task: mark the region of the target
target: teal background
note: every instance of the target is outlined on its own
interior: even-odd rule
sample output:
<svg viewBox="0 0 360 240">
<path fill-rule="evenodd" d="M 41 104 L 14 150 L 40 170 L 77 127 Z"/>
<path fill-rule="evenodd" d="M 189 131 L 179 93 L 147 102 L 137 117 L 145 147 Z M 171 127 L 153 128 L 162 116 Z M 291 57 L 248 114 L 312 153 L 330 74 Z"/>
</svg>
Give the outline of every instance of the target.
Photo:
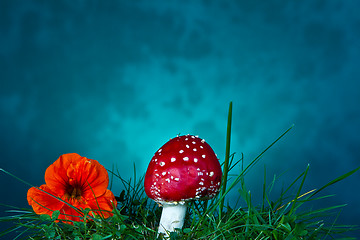
<svg viewBox="0 0 360 240">
<path fill-rule="evenodd" d="M 233 101 L 233 130 L 231 151 L 237 153 L 237 159 L 243 152 L 246 165 L 293 123 L 296 127 L 275 146 L 267 152 L 259 164 L 245 178 L 255 203 L 260 203 L 265 165 L 269 181 L 283 173 L 271 197 L 276 199 L 282 187 L 286 186 L 310 165 L 310 171 L 303 192 L 317 188 L 360 165 L 360 26 L 360 1 L 311 0 L 295 1 L 276 0 L 170 1 L 115 1 L 83 0 L 43 1 L 0 0 L 0 167 L 37 186 L 44 183 L 44 172 L 61 154 L 73 152 L 97 160 L 108 169 L 116 166 L 124 179 L 132 178 L 134 162 L 138 176 L 143 175 L 152 156 L 168 139 L 177 135 L 191 133 L 206 139 L 223 162 L 228 104 Z M 323 192 L 337 196 L 308 205 L 314 208 L 347 203 L 337 223 L 359 224 L 360 174 L 356 174 Z M 29 187 L 2 173 L 0 177 L 1 190 L 0 202 L 27 208 L 26 193 Z M 113 190 L 116 195 L 121 192 L 121 183 L 113 182 Z M 234 190 L 227 200 L 232 204 L 238 196 Z M 238 167 L 232 173 L 240 172 Z"/>
</svg>

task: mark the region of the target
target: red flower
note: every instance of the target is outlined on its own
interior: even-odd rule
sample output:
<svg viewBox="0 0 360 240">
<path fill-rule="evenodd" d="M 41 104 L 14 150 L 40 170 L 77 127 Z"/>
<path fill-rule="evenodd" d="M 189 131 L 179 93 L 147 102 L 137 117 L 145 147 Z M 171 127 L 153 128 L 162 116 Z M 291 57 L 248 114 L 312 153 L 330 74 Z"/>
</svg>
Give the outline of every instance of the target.
<svg viewBox="0 0 360 240">
<path fill-rule="evenodd" d="M 28 202 L 37 214 L 47 214 L 51 215 L 53 211 L 57 210 L 61 213 L 58 218 L 64 220 L 81 221 L 82 214 L 78 211 L 70 206 L 69 204 L 78 209 L 91 209 L 90 215 L 94 216 L 94 213 L 106 218 L 112 216 L 111 212 L 117 203 L 112 192 L 107 189 L 109 183 L 109 179 L 107 171 L 98 161 L 89 159 L 81 156 L 75 153 L 61 155 L 51 166 L 50 164 L 45 173 L 45 184 L 37 188 L 33 187 L 28 190 L 27 197 Z M 62 199 L 62 201 L 54 197 Z"/>
</svg>

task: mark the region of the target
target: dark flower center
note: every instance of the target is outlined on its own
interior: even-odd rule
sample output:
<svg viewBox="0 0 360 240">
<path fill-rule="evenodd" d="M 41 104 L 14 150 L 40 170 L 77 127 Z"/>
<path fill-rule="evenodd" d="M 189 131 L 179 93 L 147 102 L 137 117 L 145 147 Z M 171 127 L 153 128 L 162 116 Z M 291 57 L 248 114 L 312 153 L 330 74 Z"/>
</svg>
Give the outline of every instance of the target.
<svg viewBox="0 0 360 240">
<path fill-rule="evenodd" d="M 72 199 L 77 199 L 77 200 L 81 199 L 82 193 L 81 189 L 78 187 L 70 186 L 72 187 L 69 187 L 65 195 L 65 198 Z"/>
</svg>

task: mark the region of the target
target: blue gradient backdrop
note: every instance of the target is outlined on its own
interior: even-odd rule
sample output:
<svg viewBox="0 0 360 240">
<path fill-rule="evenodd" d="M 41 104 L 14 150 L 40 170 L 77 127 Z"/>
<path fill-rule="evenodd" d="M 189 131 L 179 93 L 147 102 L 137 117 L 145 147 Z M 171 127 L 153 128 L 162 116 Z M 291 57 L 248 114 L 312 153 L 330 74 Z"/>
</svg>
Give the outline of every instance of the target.
<svg viewBox="0 0 360 240">
<path fill-rule="evenodd" d="M 44 184 L 44 170 L 63 153 L 75 152 L 98 161 L 109 169 L 115 164 L 125 179 L 132 177 L 135 162 L 138 175 L 143 175 L 154 152 L 172 136 L 191 133 L 206 139 L 223 162 L 228 102 L 234 101 L 232 152 L 244 153 L 246 164 L 250 161 L 294 122 L 295 128 L 264 156 L 260 163 L 251 170 L 246 180 L 256 203 L 261 201 L 264 165 L 270 182 L 274 174 L 283 174 L 271 196 L 277 197 L 281 187 L 286 186 L 310 164 L 310 172 L 303 191 L 319 187 L 338 176 L 360 165 L 360 12 L 360 1 L 315 1 L 311 0 L 295 1 L 276 0 L 266 1 L 227 0 L 221 1 L 108 1 L 92 0 L 43 1 L 0 0 L 0 145 L 1 167 L 36 185 Z M 308 205 L 313 208 L 347 203 L 339 218 L 339 224 L 359 224 L 360 174 L 356 174 L 326 190 L 324 194 L 336 193 L 335 197 Z M 1 173 L 0 178 L 1 189 L 0 203 L 26 207 L 27 186 Z M 121 191 L 121 183 L 115 182 L 113 188 L 115 195 Z M 232 202 L 238 197 L 234 191 L 228 201 Z"/>
</svg>

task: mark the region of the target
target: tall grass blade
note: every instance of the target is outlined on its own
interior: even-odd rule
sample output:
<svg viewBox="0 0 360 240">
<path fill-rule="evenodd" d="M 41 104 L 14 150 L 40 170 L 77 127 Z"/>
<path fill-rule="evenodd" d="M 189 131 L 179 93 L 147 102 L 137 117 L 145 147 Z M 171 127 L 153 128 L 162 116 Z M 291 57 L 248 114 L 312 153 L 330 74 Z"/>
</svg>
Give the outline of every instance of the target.
<svg viewBox="0 0 360 240">
<path fill-rule="evenodd" d="M 360 170 L 360 167 L 357 168 L 349 172 L 344 174 L 337 178 L 331 181 L 322 187 L 320 188 L 311 195 L 310 197 L 312 197 L 326 188 L 346 178 L 350 176 L 359 170 Z"/>
<path fill-rule="evenodd" d="M 231 134 L 232 114 L 232 102 L 230 102 L 229 107 L 228 116 L 227 129 L 226 142 L 225 157 L 223 171 L 222 185 L 221 194 L 224 195 L 226 191 L 227 183 L 227 179 L 229 170 L 230 150 Z M 219 213 L 220 219 L 222 215 L 225 198 L 222 198 L 220 202 L 219 211 Z"/>
<path fill-rule="evenodd" d="M 309 163 L 304 173 L 304 175 L 301 183 L 298 189 L 297 194 L 294 200 L 293 199 L 293 203 L 289 213 L 289 215 L 292 215 L 294 211 L 296 205 L 297 199 L 299 199 L 300 194 L 306 178 L 307 174 L 309 170 Z"/>
</svg>

